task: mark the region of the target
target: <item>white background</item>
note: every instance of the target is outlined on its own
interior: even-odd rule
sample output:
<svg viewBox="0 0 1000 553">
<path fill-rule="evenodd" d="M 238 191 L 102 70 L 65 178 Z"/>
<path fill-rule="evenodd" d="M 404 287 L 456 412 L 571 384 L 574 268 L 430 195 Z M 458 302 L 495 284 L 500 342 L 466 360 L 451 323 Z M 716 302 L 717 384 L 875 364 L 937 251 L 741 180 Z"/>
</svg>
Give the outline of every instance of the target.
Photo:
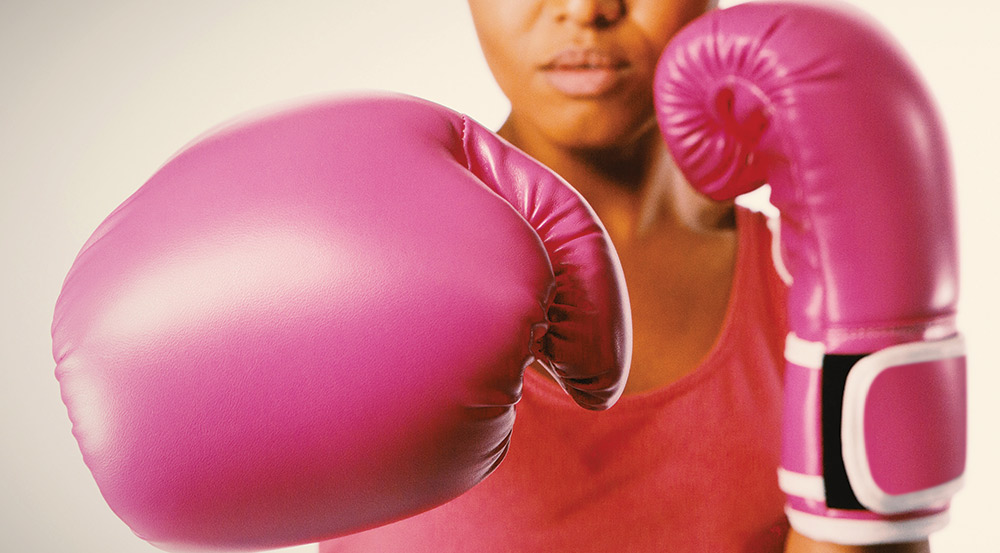
<svg viewBox="0 0 1000 553">
<path fill-rule="evenodd" d="M 0 552 L 135 552 L 155 550 L 134 537 L 104 504 L 77 450 L 53 373 L 48 326 L 62 279 L 81 245 L 100 221 L 179 147 L 214 124 L 263 105 L 341 90 L 390 89 L 422 96 L 465 112 L 495 128 L 508 109 L 482 61 L 464 0 L 173 0 L 165 3 L 134 0 L 7 0 L 0 8 L 0 297 Z M 857 0 L 857 4 L 880 19 L 909 51 L 939 101 L 951 135 L 957 174 L 964 267 L 961 323 L 970 341 L 971 448 L 967 487 L 954 502 L 952 525 L 934 538 L 937 552 L 994 551 L 1000 493 L 1000 454 L 996 436 L 1000 413 L 996 315 L 1000 310 L 997 256 L 1000 142 L 998 7 L 988 0 Z"/>
</svg>

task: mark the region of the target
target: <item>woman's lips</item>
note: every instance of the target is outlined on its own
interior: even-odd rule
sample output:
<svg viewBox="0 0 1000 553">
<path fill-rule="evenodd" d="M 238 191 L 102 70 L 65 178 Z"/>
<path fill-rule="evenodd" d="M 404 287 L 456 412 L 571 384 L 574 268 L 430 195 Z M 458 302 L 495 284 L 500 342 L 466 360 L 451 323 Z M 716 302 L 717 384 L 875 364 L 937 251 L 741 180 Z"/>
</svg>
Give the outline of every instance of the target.
<svg viewBox="0 0 1000 553">
<path fill-rule="evenodd" d="M 629 66 L 626 60 L 605 51 L 592 49 L 569 49 L 561 52 L 540 68 L 548 83 L 559 92 L 572 97 L 595 97 L 603 95 L 615 88 L 623 78 Z"/>
</svg>

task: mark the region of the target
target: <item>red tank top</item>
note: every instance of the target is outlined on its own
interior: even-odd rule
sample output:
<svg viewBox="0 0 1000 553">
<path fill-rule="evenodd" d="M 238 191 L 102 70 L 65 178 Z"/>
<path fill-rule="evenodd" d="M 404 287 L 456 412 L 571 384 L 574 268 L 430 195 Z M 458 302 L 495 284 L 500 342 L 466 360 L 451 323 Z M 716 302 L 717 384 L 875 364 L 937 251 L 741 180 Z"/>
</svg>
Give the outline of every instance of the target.
<svg viewBox="0 0 1000 553">
<path fill-rule="evenodd" d="M 443 506 L 390 525 L 320 544 L 320 553 L 425 552 L 590 552 L 753 553 L 782 551 L 787 525 L 776 475 L 779 459 L 782 354 L 785 332 L 784 289 L 770 263 L 770 238 L 762 215 L 740 209 L 738 217 L 739 241 L 736 271 L 725 322 L 716 344 L 697 369 L 669 386 L 648 392 L 624 397 L 609 411 L 592 412 L 579 408 L 555 384 L 529 369 L 507 456 L 497 470 L 469 492 Z"/>
</svg>

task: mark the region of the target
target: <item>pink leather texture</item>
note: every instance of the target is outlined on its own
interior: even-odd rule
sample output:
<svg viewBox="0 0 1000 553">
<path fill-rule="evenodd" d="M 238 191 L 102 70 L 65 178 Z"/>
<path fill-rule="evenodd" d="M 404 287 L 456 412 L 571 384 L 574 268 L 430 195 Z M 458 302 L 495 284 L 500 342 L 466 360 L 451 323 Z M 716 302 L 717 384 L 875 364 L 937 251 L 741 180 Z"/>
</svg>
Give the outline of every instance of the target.
<svg viewBox="0 0 1000 553">
<path fill-rule="evenodd" d="M 878 28 L 859 15 L 818 5 L 790 3 L 752 3 L 710 13 L 681 31 L 668 47 L 659 65 L 656 95 L 660 126 L 681 168 L 696 188 L 717 199 L 732 197 L 769 182 L 772 202 L 781 212 L 782 258 L 795 279 L 790 290 L 790 327 L 801 339 L 825 343 L 830 353 L 867 353 L 896 343 L 954 335 L 954 314 L 958 283 L 952 174 L 946 137 L 932 100 L 902 51 Z"/>
<path fill-rule="evenodd" d="M 822 475 L 822 449 L 820 445 L 822 433 L 822 428 L 819 397 L 821 393 L 821 373 L 813 368 L 800 366 L 793 362 L 786 362 L 784 378 L 784 396 L 782 414 L 782 448 L 781 459 L 782 467 L 795 473 L 809 475 Z"/>
<path fill-rule="evenodd" d="M 955 316 L 958 288 L 957 244 L 952 175 L 947 140 L 933 101 L 904 53 L 885 32 L 865 16 L 845 6 L 788 2 L 754 2 L 714 11 L 688 25 L 670 42 L 658 66 L 655 96 L 659 125 L 681 169 L 696 188 L 714 199 L 728 199 L 769 183 L 772 203 L 780 211 L 780 257 L 791 276 L 788 302 L 789 342 L 785 389 L 781 486 L 789 495 L 788 514 L 795 529 L 816 539 L 856 544 L 917 540 L 945 523 L 947 501 L 960 484 L 965 458 L 965 349 L 952 359 L 919 366 L 908 364 L 875 382 L 866 420 L 870 449 L 861 449 L 863 461 L 852 466 L 843 456 L 840 415 L 844 385 L 830 365 L 847 374 L 854 359 L 907 343 L 928 343 L 930 348 L 950 348 L 957 336 Z M 849 469 L 858 465 L 876 476 L 869 493 L 861 493 Z M 930 439 L 911 439 L 935 413 L 940 414 Z M 883 498 L 899 490 L 916 493 L 900 504 Z M 884 504 L 907 505 L 909 509 L 869 512 Z M 940 489 L 924 494 L 923 488 L 941 484 Z"/>
<path fill-rule="evenodd" d="M 879 488 L 889 494 L 898 495 L 915 492 L 957 479 L 964 472 L 966 448 L 965 437 L 966 396 L 965 357 L 960 357 L 934 362 L 926 362 L 889 368 L 878 376 L 868 392 L 864 417 L 864 439 L 873 479 Z M 898 458 L 913 459 L 929 451 L 947 452 L 934 463 L 916 463 L 901 466 Z M 928 401 L 924 399 L 931 394 L 951 401 Z M 961 428 L 955 428 L 951 421 L 962 421 Z M 915 409 L 911 406 L 924 406 Z"/>
<path fill-rule="evenodd" d="M 505 456 L 526 366 L 538 358 L 583 408 L 604 410 L 621 396 L 632 350 L 629 305 L 621 269 L 607 233 L 580 195 L 558 177 L 470 119 L 429 102 L 394 94 L 324 100 L 242 120 L 205 134 L 176 155 L 104 221 L 83 248 L 65 280 L 52 327 L 56 374 L 83 456 L 110 507 L 141 537 L 167 549 L 263 549 L 317 541 L 406 517 L 455 498 L 488 475 Z"/>
</svg>

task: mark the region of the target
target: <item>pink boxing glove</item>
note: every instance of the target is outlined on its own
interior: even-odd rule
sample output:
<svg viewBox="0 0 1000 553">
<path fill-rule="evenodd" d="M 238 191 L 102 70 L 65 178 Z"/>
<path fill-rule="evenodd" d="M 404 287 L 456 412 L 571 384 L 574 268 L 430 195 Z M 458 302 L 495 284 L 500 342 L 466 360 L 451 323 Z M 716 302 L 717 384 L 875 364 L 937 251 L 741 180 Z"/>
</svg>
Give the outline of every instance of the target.
<svg viewBox="0 0 1000 553">
<path fill-rule="evenodd" d="M 261 549 L 318 541 L 400 519 L 446 502 L 470 488 L 495 469 L 507 450 L 524 369 L 536 358 L 583 408 L 607 409 L 622 393 L 632 348 L 629 307 L 620 267 L 608 236 L 585 201 L 558 177 L 465 116 L 417 99 L 388 95 L 316 103 L 217 129 L 182 150 L 106 220 L 84 246 L 67 277 L 55 310 L 53 341 L 59 383 L 83 456 L 111 508 L 142 538 L 166 549 Z"/>
<path fill-rule="evenodd" d="M 898 48 L 867 19 L 839 9 L 787 3 L 749 3 L 710 13 L 682 30 L 667 47 L 658 67 L 655 95 L 660 126 L 679 165 L 695 187 L 716 199 L 731 198 L 768 182 L 781 217 L 779 261 L 790 281 L 782 461 L 779 483 L 788 496 L 786 512 L 795 530 L 816 540 L 855 544 L 921 540 L 947 522 L 948 502 L 962 484 L 966 446 L 966 391 L 964 346 L 956 330 L 957 250 L 949 155 L 942 126 L 926 90 Z"/>
</svg>

